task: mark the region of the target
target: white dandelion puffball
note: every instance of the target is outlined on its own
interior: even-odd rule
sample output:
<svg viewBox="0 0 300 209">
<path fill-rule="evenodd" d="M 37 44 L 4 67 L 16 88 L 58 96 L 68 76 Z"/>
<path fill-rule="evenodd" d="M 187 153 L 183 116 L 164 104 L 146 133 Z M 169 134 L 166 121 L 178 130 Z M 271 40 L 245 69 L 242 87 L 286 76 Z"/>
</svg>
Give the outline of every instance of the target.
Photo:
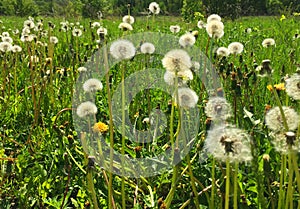
<svg viewBox="0 0 300 209">
<path fill-rule="evenodd" d="M 77 28 L 75 28 L 74 30 L 73 28 L 72 35 L 75 37 L 80 37 L 82 34 L 82 30 Z"/>
<path fill-rule="evenodd" d="M 83 72 L 87 72 L 87 68 L 85 67 L 80 67 L 76 70 L 78 70 L 78 72 L 82 73 Z"/>
<path fill-rule="evenodd" d="M 23 24 L 23 27 L 27 27 L 31 29 L 33 29 L 35 26 L 34 22 L 31 20 L 25 20 Z"/>
<path fill-rule="evenodd" d="M 132 25 L 128 23 L 123 22 L 119 24 L 118 28 L 123 30 L 124 31 L 132 31 L 133 29 Z"/>
<path fill-rule="evenodd" d="M 289 78 L 285 80 L 286 84 L 285 86 L 286 92 L 287 94 L 295 100 L 300 100 L 300 74 L 296 73 L 297 74 L 294 74 Z"/>
<path fill-rule="evenodd" d="M 77 108 L 77 111 L 76 112 L 79 117 L 85 117 L 89 115 L 95 115 L 97 112 L 97 108 L 95 104 L 89 101 L 81 103 Z"/>
<path fill-rule="evenodd" d="M 191 70 L 186 70 L 184 71 L 179 71 L 177 74 L 177 78 L 178 86 L 181 86 L 185 84 L 190 80 L 193 80 L 193 74 Z M 175 85 L 175 82 L 176 76 L 174 72 L 166 71 L 164 75 L 164 80 L 167 84 L 171 86 Z"/>
<path fill-rule="evenodd" d="M 8 42 L 0 42 L 0 51 L 4 52 L 8 52 L 11 51 L 12 47 L 12 44 Z"/>
<path fill-rule="evenodd" d="M 163 67 L 167 70 L 172 72 L 176 72 L 188 70 L 192 67 L 192 64 L 191 59 L 187 52 L 183 50 L 179 49 L 175 49 L 168 52 L 167 53 L 162 60 Z"/>
<path fill-rule="evenodd" d="M 100 35 L 105 35 L 103 36 L 107 35 L 107 29 L 101 26 L 101 27 L 97 29 L 97 33 L 100 37 Z"/>
<path fill-rule="evenodd" d="M 120 40 L 115 41 L 111 44 L 110 48 L 110 52 L 112 56 L 116 59 L 121 60 L 126 59 L 130 59 L 135 56 L 136 49 L 135 48 L 132 42 L 131 42 L 127 40 L 120 39 Z"/>
<path fill-rule="evenodd" d="M 13 43 L 13 39 L 11 37 L 7 36 L 3 36 L 2 39 L 3 42 L 7 42 L 11 44 Z"/>
<path fill-rule="evenodd" d="M 233 42 L 228 45 L 228 49 L 231 54 L 238 54 L 242 53 L 244 48 L 243 44 L 242 44 L 239 42 Z"/>
<path fill-rule="evenodd" d="M 279 107 L 273 107 L 275 108 L 271 108 L 267 113 L 265 117 L 265 122 L 268 128 L 274 131 L 281 131 L 285 130 L 283 119 L 280 111 Z M 286 120 L 289 132 L 294 130 L 297 129 L 300 121 L 300 118 L 296 111 L 292 108 L 290 107 L 282 106 L 283 110 Z"/>
<path fill-rule="evenodd" d="M 229 48 L 223 47 L 219 47 L 216 52 L 218 56 L 223 57 L 227 57 L 230 53 L 228 49 Z"/>
<path fill-rule="evenodd" d="M 180 26 L 176 25 L 172 25 L 170 26 L 170 30 L 172 33 L 176 33 L 180 32 L 180 28 L 181 30 Z"/>
<path fill-rule="evenodd" d="M 2 33 L 2 37 L 10 37 L 10 36 L 9 32 L 5 32 L 7 31 L 3 32 Z"/>
<path fill-rule="evenodd" d="M 273 144 L 276 151 L 281 153 L 282 154 L 287 154 L 292 151 L 293 152 L 300 152 L 300 136 L 295 136 L 297 135 L 293 132 L 290 131 L 286 132 L 278 132 L 280 133 L 274 132 L 270 132 L 269 136 L 271 137 L 271 143 Z"/>
<path fill-rule="evenodd" d="M 208 34 L 210 37 L 219 39 L 220 38 L 224 35 L 224 25 L 221 21 L 213 20 L 208 23 L 207 22 L 206 30 Z"/>
<path fill-rule="evenodd" d="M 49 41 L 50 39 L 50 43 L 55 44 L 59 43 L 58 42 L 58 38 L 54 36 L 50 36 Z"/>
<path fill-rule="evenodd" d="M 223 120 L 223 121 L 231 117 L 232 117 L 232 112 L 230 104 L 227 101 L 224 97 L 211 97 L 206 104 L 205 109 L 206 116 L 211 118 L 211 120 Z"/>
<path fill-rule="evenodd" d="M 143 54 L 153 54 L 155 50 L 155 47 L 152 43 L 146 42 L 142 44 L 140 49 Z"/>
<path fill-rule="evenodd" d="M 98 22 L 94 22 L 91 24 L 91 28 L 97 28 L 101 26 L 102 25 Z"/>
<path fill-rule="evenodd" d="M 195 44 L 196 40 L 195 36 L 190 33 L 187 33 L 183 35 L 179 38 L 179 43 L 182 47 L 186 47 L 193 46 Z"/>
<path fill-rule="evenodd" d="M 21 52 L 22 50 L 22 48 L 18 45 L 14 45 L 11 47 L 11 51 L 14 53 Z"/>
<path fill-rule="evenodd" d="M 84 91 L 87 92 L 97 92 L 95 91 L 101 90 L 103 89 L 103 85 L 102 85 L 101 81 L 95 78 L 91 78 L 84 82 L 83 87 Z"/>
<path fill-rule="evenodd" d="M 198 96 L 197 96 L 196 92 L 189 88 L 183 87 L 182 88 L 178 88 L 178 99 L 179 101 L 177 102 L 177 99 L 175 95 L 173 95 L 175 98 L 175 102 L 178 103 L 180 107 L 185 108 L 194 108 L 197 104 L 198 100 Z"/>
<path fill-rule="evenodd" d="M 204 146 L 208 153 L 212 154 L 216 159 L 225 162 L 228 160 L 231 162 L 244 162 L 251 161 L 252 157 L 250 143 L 250 137 L 247 133 L 240 129 L 230 126 L 218 126 L 208 131 L 208 134 Z"/>
<path fill-rule="evenodd" d="M 220 16 L 216 14 L 214 14 L 210 15 L 207 19 L 207 23 L 211 22 L 212 21 L 221 21 L 221 17 Z"/>
<path fill-rule="evenodd" d="M 197 26 L 199 29 L 203 29 L 206 28 L 206 23 L 201 20 L 199 22 L 198 20 Z"/>
<path fill-rule="evenodd" d="M 268 39 L 264 39 L 262 43 L 262 46 L 266 48 L 270 47 L 271 46 L 275 45 L 275 40 L 272 38 L 266 38 Z"/>
<path fill-rule="evenodd" d="M 125 15 L 122 19 L 122 20 L 124 23 L 133 24 L 135 21 L 134 17 L 129 15 Z"/>
<path fill-rule="evenodd" d="M 149 4 L 149 8 L 150 12 L 156 15 L 160 13 L 160 6 L 155 2 L 153 2 Z"/>
</svg>

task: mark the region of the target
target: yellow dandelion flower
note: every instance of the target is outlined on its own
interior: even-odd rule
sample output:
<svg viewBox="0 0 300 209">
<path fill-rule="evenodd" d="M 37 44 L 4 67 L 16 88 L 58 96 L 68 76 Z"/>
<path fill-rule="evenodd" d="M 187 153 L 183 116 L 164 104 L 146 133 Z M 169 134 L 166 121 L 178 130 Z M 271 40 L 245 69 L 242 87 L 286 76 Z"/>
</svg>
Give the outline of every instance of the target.
<svg viewBox="0 0 300 209">
<path fill-rule="evenodd" d="M 286 16 L 282 14 L 280 20 L 281 21 L 285 20 L 286 18 Z"/>
<path fill-rule="evenodd" d="M 274 85 L 275 89 L 281 91 L 281 90 L 285 90 L 285 84 L 283 83 L 278 83 L 280 84 L 276 84 Z"/>
<path fill-rule="evenodd" d="M 285 84 L 283 83 L 278 83 L 280 84 L 275 84 L 274 87 L 277 91 L 280 91 L 285 90 Z M 268 85 L 267 88 L 270 92 L 271 91 L 273 90 L 273 86 L 272 85 Z"/>
<path fill-rule="evenodd" d="M 105 133 L 109 128 L 110 127 L 106 124 L 102 122 L 97 122 L 99 123 L 95 123 L 94 127 L 93 125 L 93 130 L 94 132 Z"/>
</svg>

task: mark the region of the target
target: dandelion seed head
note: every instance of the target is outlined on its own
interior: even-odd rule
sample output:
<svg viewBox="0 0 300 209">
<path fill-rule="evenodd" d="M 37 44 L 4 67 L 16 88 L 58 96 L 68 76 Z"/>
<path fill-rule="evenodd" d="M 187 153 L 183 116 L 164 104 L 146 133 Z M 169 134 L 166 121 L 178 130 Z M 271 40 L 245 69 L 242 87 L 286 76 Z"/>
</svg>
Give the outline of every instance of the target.
<svg viewBox="0 0 300 209">
<path fill-rule="evenodd" d="M 208 101 L 205 107 L 205 112 L 207 116 L 211 118 L 211 120 L 219 120 L 224 121 L 229 118 L 232 117 L 232 112 L 230 104 L 227 101 L 224 97 L 211 97 Z"/>
<path fill-rule="evenodd" d="M 295 100 L 300 100 L 300 75 L 299 73 L 295 73 L 289 78 L 285 80 L 286 84 L 285 86 L 287 95 L 288 95 Z"/>
<path fill-rule="evenodd" d="M 207 23 L 208 23 L 212 21 L 217 21 L 221 22 L 221 20 L 222 20 L 220 16 L 216 14 L 214 14 L 210 15 L 207 19 Z"/>
<path fill-rule="evenodd" d="M 82 30 L 78 28 L 74 28 L 72 32 L 72 35 L 75 37 L 80 37 L 82 34 Z"/>
<path fill-rule="evenodd" d="M 49 41 L 50 39 L 50 43 L 55 44 L 59 43 L 58 42 L 58 38 L 54 36 L 50 36 Z"/>
<path fill-rule="evenodd" d="M 221 21 L 213 20 L 209 22 L 208 21 L 206 28 L 206 30 L 209 36 L 213 38 L 217 38 L 217 39 L 222 37 L 224 34 L 224 25 Z"/>
<path fill-rule="evenodd" d="M 21 52 L 22 50 L 22 48 L 18 45 L 14 45 L 11 47 L 11 51 L 14 53 Z"/>
<path fill-rule="evenodd" d="M 179 44 L 183 47 L 187 47 L 192 46 L 194 45 L 196 40 L 195 36 L 190 33 L 187 33 L 183 35 L 179 38 Z"/>
<path fill-rule="evenodd" d="M 118 28 L 124 31 L 132 31 L 133 29 L 132 25 L 128 23 L 123 22 L 119 24 Z"/>
<path fill-rule="evenodd" d="M 155 47 L 152 43 L 146 42 L 142 44 L 140 49 L 143 54 L 153 54 L 155 50 Z"/>
<path fill-rule="evenodd" d="M 197 26 L 199 29 L 203 29 L 206 28 L 207 25 L 206 24 L 204 21 L 200 20 L 199 22 L 198 20 Z"/>
<path fill-rule="evenodd" d="M 10 36 L 9 32 L 2 32 L 2 37 L 10 37 Z"/>
<path fill-rule="evenodd" d="M 271 138 L 271 142 L 273 145 L 276 151 L 282 154 L 287 154 L 290 152 L 300 152 L 300 136 L 296 136 L 296 134 L 295 133 L 290 131 L 288 132 L 275 132 L 271 131 L 269 134 L 269 135 Z"/>
<path fill-rule="evenodd" d="M 227 57 L 230 53 L 228 49 L 229 48 L 223 47 L 219 47 L 216 52 L 218 56 L 223 57 Z"/>
<path fill-rule="evenodd" d="M 172 25 L 170 26 L 170 30 L 172 33 L 176 33 L 180 32 L 180 28 L 181 30 L 180 26 L 176 25 Z"/>
<path fill-rule="evenodd" d="M 103 89 L 103 85 L 102 85 L 101 81 L 95 78 L 91 78 L 84 82 L 83 87 L 84 91 L 87 92 L 97 92 L 95 91 L 101 90 Z"/>
<path fill-rule="evenodd" d="M 134 17 L 130 15 L 125 15 L 122 19 L 122 20 L 124 23 L 133 24 L 135 21 Z"/>
<path fill-rule="evenodd" d="M 273 107 L 275 108 L 271 108 L 267 113 L 265 117 L 265 122 L 268 128 L 272 130 L 273 131 L 281 132 L 285 129 L 284 127 L 283 120 L 279 107 Z M 300 121 L 300 118 L 296 111 L 292 108 L 290 107 L 282 106 L 283 110 L 289 130 L 292 131 L 296 129 L 297 129 L 298 126 Z"/>
<path fill-rule="evenodd" d="M 11 51 L 12 45 L 11 43 L 7 42 L 0 42 L 0 51 L 5 52 L 7 52 Z"/>
<path fill-rule="evenodd" d="M 270 47 L 271 46 L 275 45 L 275 40 L 272 38 L 266 38 L 268 39 L 264 39 L 262 43 L 262 46 L 266 48 Z"/>
<path fill-rule="evenodd" d="M 194 108 L 197 104 L 198 100 L 198 96 L 197 96 L 196 92 L 189 88 L 185 87 L 182 87 L 178 88 L 178 103 L 176 98 L 175 93 L 173 96 L 175 100 L 176 104 L 179 104 L 180 107 L 185 108 Z"/>
<path fill-rule="evenodd" d="M 225 162 L 228 158 L 230 162 L 246 162 L 252 160 L 252 157 L 250 145 L 250 137 L 247 133 L 240 129 L 230 126 L 218 126 L 209 131 L 204 145 L 207 152 L 213 155 L 216 159 Z"/>
<path fill-rule="evenodd" d="M 3 42 L 7 42 L 11 44 L 13 43 L 13 39 L 11 37 L 7 36 L 3 36 L 2 39 Z"/>
<path fill-rule="evenodd" d="M 187 52 L 183 50 L 179 49 L 175 49 L 166 53 L 166 54 L 162 60 L 163 67 L 167 70 L 172 72 L 176 72 L 188 70 L 192 67 L 192 64 L 191 59 Z"/>
<path fill-rule="evenodd" d="M 25 20 L 23 24 L 24 27 L 29 27 L 27 28 L 33 29 L 35 26 L 34 22 L 32 21 L 34 20 Z"/>
<path fill-rule="evenodd" d="M 95 115 L 97 112 L 97 108 L 95 104 L 89 101 L 85 102 L 84 102 L 80 104 L 77 108 L 76 112 L 78 116 L 82 118 L 83 117 L 85 117 L 89 115 Z"/>
<path fill-rule="evenodd" d="M 238 54 L 242 53 L 244 48 L 243 44 L 242 44 L 239 42 L 233 42 L 228 45 L 228 49 L 231 54 Z"/>
<path fill-rule="evenodd" d="M 76 70 L 81 73 L 83 72 L 87 72 L 87 68 L 82 66 L 83 67 L 80 67 Z"/>
<path fill-rule="evenodd" d="M 97 29 L 97 33 L 99 36 L 103 35 L 101 36 L 106 36 L 107 34 L 107 29 L 101 26 L 101 27 Z"/>
<path fill-rule="evenodd" d="M 149 4 L 149 8 L 150 12 L 156 15 L 160 13 L 160 7 L 156 2 L 152 2 Z"/>
<path fill-rule="evenodd" d="M 92 30 L 94 28 L 98 28 L 102 25 L 98 22 L 93 22 L 91 25 Z"/>
<path fill-rule="evenodd" d="M 120 39 L 120 40 L 115 41 L 111 44 L 110 49 L 110 54 L 116 59 L 121 60 L 126 59 L 130 59 L 135 56 L 136 49 L 135 48 L 132 42 L 131 42 L 127 40 Z"/>
</svg>

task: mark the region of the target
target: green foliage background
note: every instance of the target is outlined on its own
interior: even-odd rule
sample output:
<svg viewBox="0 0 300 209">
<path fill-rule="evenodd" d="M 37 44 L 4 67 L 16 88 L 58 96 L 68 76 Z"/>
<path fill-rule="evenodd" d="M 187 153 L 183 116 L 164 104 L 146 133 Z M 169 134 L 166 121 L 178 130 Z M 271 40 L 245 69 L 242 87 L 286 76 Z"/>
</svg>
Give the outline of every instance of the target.
<svg viewBox="0 0 300 209">
<path fill-rule="evenodd" d="M 97 12 L 100 11 L 105 15 L 123 15 L 127 13 L 128 9 L 127 5 L 131 4 L 131 12 L 134 16 L 139 15 L 147 14 L 149 4 L 153 0 L 129 0 L 125 1 L 121 0 L 0 0 L 0 15 L 35 16 L 40 15 L 53 16 L 76 17 L 80 16 L 97 18 Z M 291 1 L 287 0 L 226 0 L 222 1 L 216 0 L 201 0 L 197 1 L 191 0 L 161 0 L 157 1 L 161 7 L 163 14 L 178 15 L 182 14 L 185 20 L 191 20 L 196 17 L 194 16 L 195 12 L 199 12 L 205 15 L 216 13 L 222 16 L 227 16 L 234 19 L 240 16 L 267 15 L 273 15 L 278 14 L 283 11 L 287 11 L 291 12 L 298 11 L 300 7 L 300 0 Z"/>
</svg>

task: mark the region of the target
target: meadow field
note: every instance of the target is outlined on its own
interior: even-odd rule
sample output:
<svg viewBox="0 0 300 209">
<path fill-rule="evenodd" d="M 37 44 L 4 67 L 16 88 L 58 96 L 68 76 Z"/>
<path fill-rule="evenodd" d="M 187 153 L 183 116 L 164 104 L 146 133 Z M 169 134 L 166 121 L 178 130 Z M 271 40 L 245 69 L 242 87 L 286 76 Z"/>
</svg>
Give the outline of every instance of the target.
<svg viewBox="0 0 300 209">
<path fill-rule="evenodd" d="M 39 17 L 0 17 L 0 167 L 0 209 L 19 208 L 123 208 L 226 209 L 285 209 L 300 208 L 300 177 L 299 166 L 300 136 L 300 39 L 299 14 L 267 17 L 244 17 L 233 21 L 219 16 L 199 17 L 198 21 L 186 23 L 179 17 L 161 16 L 154 11 L 149 16 L 131 17 L 105 17 L 98 19 L 74 19 Z"/>
</svg>

